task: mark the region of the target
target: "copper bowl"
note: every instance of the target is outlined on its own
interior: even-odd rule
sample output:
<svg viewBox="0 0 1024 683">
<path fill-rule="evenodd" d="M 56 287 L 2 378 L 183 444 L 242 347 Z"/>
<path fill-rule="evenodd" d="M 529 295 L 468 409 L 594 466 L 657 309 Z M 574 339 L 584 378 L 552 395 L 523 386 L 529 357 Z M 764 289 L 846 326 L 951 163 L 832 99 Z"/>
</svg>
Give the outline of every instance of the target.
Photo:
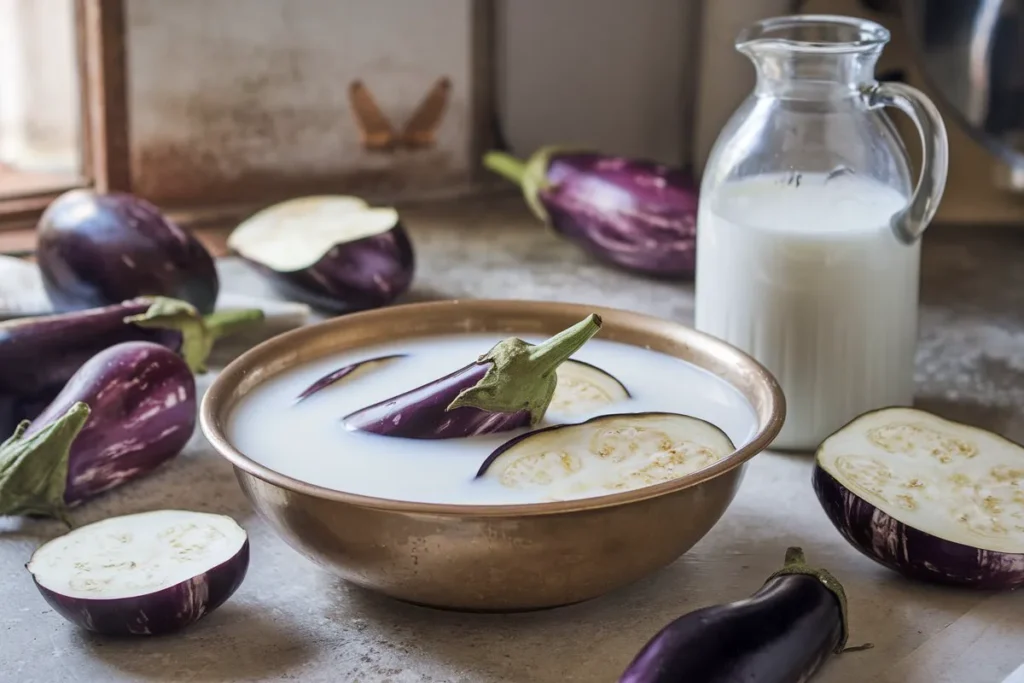
<svg viewBox="0 0 1024 683">
<path fill-rule="evenodd" d="M 464 300 L 398 306 L 338 318 L 282 334 L 248 351 L 221 371 L 201 402 L 201 426 L 210 443 L 233 465 L 242 489 L 258 513 L 296 550 L 350 582 L 410 602 L 444 608 L 487 611 L 511 611 L 553 607 L 590 599 L 634 581 L 676 560 L 705 535 L 719 519 L 735 496 L 746 461 L 766 448 L 780 430 L 785 412 L 783 393 L 771 374 L 747 355 L 718 340 L 676 323 L 636 313 L 574 304 L 524 301 Z M 666 483 L 635 490 L 579 500 L 523 505 L 474 506 L 407 502 L 349 494 L 293 479 L 258 464 L 233 447 L 224 433 L 227 419 L 238 399 L 271 376 L 327 354 L 405 337 L 462 332 L 499 332 L 550 335 L 596 311 L 605 321 L 599 337 L 657 350 L 707 369 L 737 388 L 755 409 L 759 427 L 753 440 L 709 468 Z"/>
</svg>

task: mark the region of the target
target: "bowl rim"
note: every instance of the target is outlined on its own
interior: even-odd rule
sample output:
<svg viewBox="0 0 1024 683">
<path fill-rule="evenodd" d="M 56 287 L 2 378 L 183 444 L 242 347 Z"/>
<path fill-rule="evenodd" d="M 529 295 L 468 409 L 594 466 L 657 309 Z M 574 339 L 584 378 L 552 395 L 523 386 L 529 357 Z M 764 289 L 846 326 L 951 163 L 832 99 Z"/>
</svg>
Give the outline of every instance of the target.
<svg viewBox="0 0 1024 683">
<path fill-rule="evenodd" d="M 737 468 L 768 447 L 781 430 L 786 414 L 785 397 L 777 379 L 761 364 L 749 355 L 724 341 L 683 324 L 652 315 L 614 308 L 576 303 L 511 299 L 450 299 L 438 301 L 409 303 L 335 317 L 278 334 L 247 350 L 225 366 L 207 389 L 201 401 L 199 421 L 202 432 L 215 451 L 233 465 L 237 474 L 243 473 L 285 490 L 321 499 L 390 512 L 463 517 L 515 517 L 542 516 L 596 510 L 660 497 L 696 486 Z M 401 315 L 410 311 L 425 311 L 456 306 L 493 308 L 522 313 L 539 306 L 584 317 L 592 312 L 622 324 L 643 323 L 678 328 L 713 349 L 714 353 L 748 372 L 767 389 L 769 418 L 763 426 L 758 416 L 759 428 L 751 440 L 711 466 L 699 471 L 658 484 L 611 494 L 552 502 L 480 505 L 407 501 L 345 492 L 296 479 L 256 462 L 233 446 L 222 429 L 218 418 L 222 401 L 230 395 L 229 383 L 237 384 L 245 375 L 250 363 L 276 347 L 285 348 L 304 338 L 318 336 L 328 329 Z"/>
</svg>

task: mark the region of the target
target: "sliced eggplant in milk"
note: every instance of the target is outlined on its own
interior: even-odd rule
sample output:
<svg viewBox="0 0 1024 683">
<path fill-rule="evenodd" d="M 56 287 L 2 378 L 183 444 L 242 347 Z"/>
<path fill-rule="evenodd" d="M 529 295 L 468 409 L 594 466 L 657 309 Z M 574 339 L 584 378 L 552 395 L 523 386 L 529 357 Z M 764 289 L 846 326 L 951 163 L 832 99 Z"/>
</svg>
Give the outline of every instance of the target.
<svg viewBox="0 0 1024 683">
<path fill-rule="evenodd" d="M 557 368 L 599 331 L 602 323 L 600 316 L 593 314 L 536 346 L 516 338 L 508 338 L 495 345 L 490 351 L 464 367 L 429 383 L 359 410 L 344 417 L 344 424 L 349 430 L 369 432 L 385 436 L 424 439 L 458 438 L 500 432 L 534 425 L 542 419 L 557 387 Z"/>
<path fill-rule="evenodd" d="M 662 483 L 703 469 L 732 453 L 736 449 L 726 434 L 712 424 L 694 417 L 671 413 L 643 412 L 599 416 L 578 424 L 565 424 L 544 428 L 515 437 L 491 453 L 477 472 L 477 479 L 492 479 L 507 488 L 539 490 L 546 498 L 554 500 L 613 493 Z"/>
<path fill-rule="evenodd" d="M 557 368 L 557 386 L 547 412 L 559 416 L 570 416 L 591 413 L 605 406 L 621 402 L 630 398 L 630 393 L 620 381 L 604 370 L 591 364 L 570 359 Z"/>
<path fill-rule="evenodd" d="M 407 356 L 404 354 L 392 354 L 371 358 L 346 365 L 330 372 L 314 382 L 299 394 L 296 402 L 300 402 L 329 387 L 337 385 L 344 381 L 351 381 L 364 374 L 380 368 Z"/>
<path fill-rule="evenodd" d="M 989 589 L 1008 589 L 1024 586 L 1024 447 L 990 432 L 945 419 L 917 409 L 890 408 L 862 415 L 826 439 L 817 450 L 813 479 L 816 495 L 830 520 L 847 541 L 866 556 L 910 578 Z"/>
<path fill-rule="evenodd" d="M 413 247 L 396 211 L 392 208 L 372 208 L 357 197 L 328 195 L 297 198 L 267 207 L 239 224 L 227 239 L 228 247 L 262 274 L 286 296 L 335 313 L 351 312 L 385 306 L 407 290 L 412 280 L 415 264 Z"/>
<path fill-rule="evenodd" d="M 44 599 L 63 617 L 87 630 L 110 636 L 159 635 L 177 631 L 198 621 L 224 603 L 243 582 L 249 563 L 249 544 L 246 532 L 229 516 L 180 510 L 159 510 L 110 518 L 75 529 L 48 542 L 35 551 L 27 567 Z"/>
</svg>

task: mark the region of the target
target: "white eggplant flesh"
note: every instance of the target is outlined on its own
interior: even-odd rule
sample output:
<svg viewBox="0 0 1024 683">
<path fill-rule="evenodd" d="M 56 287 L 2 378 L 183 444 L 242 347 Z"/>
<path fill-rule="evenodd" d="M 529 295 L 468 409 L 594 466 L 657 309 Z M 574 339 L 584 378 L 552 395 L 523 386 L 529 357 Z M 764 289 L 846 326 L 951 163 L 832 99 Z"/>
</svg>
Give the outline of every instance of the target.
<svg viewBox="0 0 1024 683">
<path fill-rule="evenodd" d="M 229 516 L 178 510 L 161 510 L 109 518 L 73 530 L 40 546 L 26 565 L 43 597 L 58 613 L 84 629 L 107 635 L 157 635 L 176 631 L 203 618 L 227 600 L 244 580 L 249 560 L 249 546 L 246 532 Z"/>
<path fill-rule="evenodd" d="M 476 478 L 489 478 L 508 488 L 537 491 L 546 500 L 563 500 L 608 494 L 655 485 L 697 472 L 730 455 L 736 449 L 727 435 L 716 426 L 692 416 L 670 413 L 645 412 L 603 415 L 578 424 L 565 424 L 544 428 L 515 437 L 494 451 L 480 468 Z"/>
<path fill-rule="evenodd" d="M 620 381 L 602 369 L 588 363 L 570 359 L 559 366 L 556 372 L 557 378 L 557 385 L 547 412 L 552 415 L 569 417 L 569 416 L 590 414 L 606 406 L 618 403 L 630 399 L 630 393 Z"/>
<path fill-rule="evenodd" d="M 911 408 L 889 408 L 862 415 L 826 439 L 817 450 L 814 484 L 818 498 L 833 524 L 853 546 L 869 557 L 911 578 L 996 589 L 1024 586 L 1024 447 L 991 432 Z"/>
<path fill-rule="evenodd" d="M 229 249 L 267 278 L 286 297 L 302 301 L 320 309 L 340 313 L 377 308 L 391 303 L 409 288 L 415 271 L 415 257 L 412 244 L 395 209 L 388 207 L 370 207 L 360 198 L 340 195 L 319 195 L 293 199 L 267 207 L 245 220 L 233 230 L 227 241 Z"/>
<path fill-rule="evenodd" d="M 385 233 L 395 227 L 399 221 L 398 212 L 392 208 L 372 208 L 359 197 L 323 195 L 297 198 L 276 204 L 251 216 L 233 230 L 227 241 L 227 246 L 241 255 L 281 272 L 297 271 L 312 266 L 336 245 L 348 243 Z"/>
</svg>

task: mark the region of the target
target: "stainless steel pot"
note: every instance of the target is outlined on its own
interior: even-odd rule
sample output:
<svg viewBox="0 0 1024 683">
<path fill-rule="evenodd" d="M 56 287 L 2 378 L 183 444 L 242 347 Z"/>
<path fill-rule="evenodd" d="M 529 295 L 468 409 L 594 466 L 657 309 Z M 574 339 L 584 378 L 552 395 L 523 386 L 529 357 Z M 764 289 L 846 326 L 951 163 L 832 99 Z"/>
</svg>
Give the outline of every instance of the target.
<svg viewBox="0 0 1024 683">
<path fill-rule="evenodd" d="M 974 138 L 1007 164 L 1007 184 L 1017 189 L 1024 187 L 1024 0 L 899 0 L 898 4 L 909 34 L 917 64 L 937 97 L 945 103 L 947 112 Z"/>
</svg>

